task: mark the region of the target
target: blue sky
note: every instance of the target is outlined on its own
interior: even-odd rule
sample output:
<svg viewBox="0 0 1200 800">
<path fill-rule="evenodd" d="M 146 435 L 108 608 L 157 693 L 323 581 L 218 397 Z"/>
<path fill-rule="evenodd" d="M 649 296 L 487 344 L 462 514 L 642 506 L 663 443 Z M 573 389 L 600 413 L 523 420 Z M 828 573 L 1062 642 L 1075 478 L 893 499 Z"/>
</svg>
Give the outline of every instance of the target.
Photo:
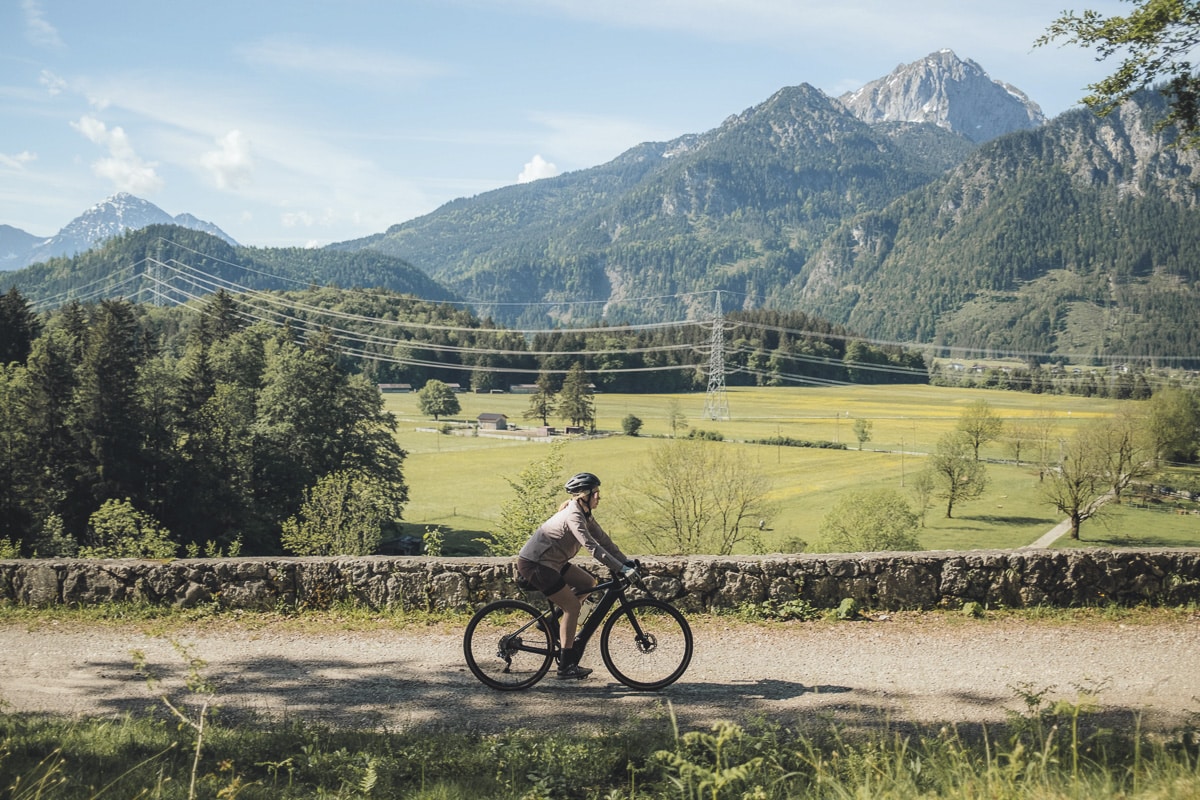
<svg viewBox="0 0 1200 800">
<path fill-rule="evenodd" d="M 4 0 L 0 5 L 0 222 L 49 237 L 82 211 L 121 190 L 143 197 L 172 214 L 187 212 L 217 224 L 244 245 L 317 246 L 366 235 L 433 210 L 447 201 L 526 180 L 602 164 L 635 145 L 708 130 L 786 86 L 809 83 L 835 97 L 943 47 L 976 61 L 993 77 L 1025 90 L 1050 118 L 1077 104 L 1086 87 L 1111 69 L 1077 47 L 1031 47 L 1063 6 L 1043 0 L 838 0 L 340 0 L 164 2 L 160 0 Z M 1128 13 L 1128 3 L 1092 0 L 1083 5 L 1106 14 Z"/>
</svg>

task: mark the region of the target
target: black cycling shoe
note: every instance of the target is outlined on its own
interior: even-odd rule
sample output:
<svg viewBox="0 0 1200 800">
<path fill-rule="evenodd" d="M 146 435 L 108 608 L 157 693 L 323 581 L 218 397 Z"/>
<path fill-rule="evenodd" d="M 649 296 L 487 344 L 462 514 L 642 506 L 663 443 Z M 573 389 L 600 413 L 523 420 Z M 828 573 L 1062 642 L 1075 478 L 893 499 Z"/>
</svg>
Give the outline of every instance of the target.
<svg viewBox="0 0 1200 800">
<path fill-rule="evenodd" d="M 569 664 L 559 668 L 556 673 L 556 677 L 560 679 L 581 679 L 585 678 L 592 673 L 592 669 L 583 667 L 577 664 Z"/>
</svg>

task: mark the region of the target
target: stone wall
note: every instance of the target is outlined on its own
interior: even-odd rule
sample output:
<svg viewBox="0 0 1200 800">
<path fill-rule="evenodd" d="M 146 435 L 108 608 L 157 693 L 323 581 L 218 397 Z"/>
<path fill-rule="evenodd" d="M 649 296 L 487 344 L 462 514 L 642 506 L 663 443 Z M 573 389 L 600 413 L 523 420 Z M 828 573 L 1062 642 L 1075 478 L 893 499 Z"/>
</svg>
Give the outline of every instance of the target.
<svg viewBox="0 0 1200 800">
<path fill-rule="evenodd" d="M 1176 604 L 1200 602 L 1200 549 L 1154 550 L 1042 550 L 653 558 L 642 559 L 649 589 L 657 596 L 674 601 L 681 609 L 698 611 L 771 601 L 803 600 L 819 608 L 834 608 L 846 597 L 857 599 L 864 607 L 889 610 L 955 608 L 973 600 L 991 607 L 1072 606 L 1099 604 Z M 165 562 L 128 560 L 38 560 L 0 561 L 0 603 L 40 606 L 133 602 L 187 607 L 210 603 L 235 609 L 321 608 L 348 601 L 379 608 L 392 607 L 427 610 L 469 608 L 496 598 L 524 595 L 515 585 L 512 558 L 347 557 L 343 558 L 274 558 L 190 559 Z"/>
</svg>

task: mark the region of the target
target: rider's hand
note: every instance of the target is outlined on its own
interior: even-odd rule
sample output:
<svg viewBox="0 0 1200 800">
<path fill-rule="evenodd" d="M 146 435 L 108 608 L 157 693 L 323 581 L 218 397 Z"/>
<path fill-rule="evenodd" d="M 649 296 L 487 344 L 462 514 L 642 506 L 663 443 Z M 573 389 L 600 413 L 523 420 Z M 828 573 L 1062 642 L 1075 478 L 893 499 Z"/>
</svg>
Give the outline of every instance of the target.
<svg viewBox="0 0 1200 800">
<path fill-rule="evenodd" d="M 632 562 L 627 562 L 625 566 L 621 570 L 621 575 L 627 579 L 632 580 L 636 580 L 639 576 L 638 571 Z"/>
</svg>

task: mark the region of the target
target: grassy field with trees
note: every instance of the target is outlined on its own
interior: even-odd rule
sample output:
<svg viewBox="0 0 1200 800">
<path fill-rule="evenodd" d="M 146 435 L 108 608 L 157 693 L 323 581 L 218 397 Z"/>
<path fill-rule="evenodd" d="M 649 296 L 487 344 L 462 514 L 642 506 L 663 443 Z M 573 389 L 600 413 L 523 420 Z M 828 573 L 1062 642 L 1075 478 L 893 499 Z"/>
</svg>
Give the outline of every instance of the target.
<svg viewBox="0 0 1200 800">
<path fill-rule="evenodd" d="M 630 537 L 616 510 L 632 496 L 631 481 L 655 449 L 669 442 L 672 414 L 677 414 L 675 436 L 686 436 L 689 430 L 719 434 L 724 440 L 715 444 L 752 462 L 771 482 L 768 498 L 778 511 L 761 536 L 768 551 L 794 550 L 801 540 L 810 552 L 821 548 L 818 532 L 822 520 L 848 492 L 892 488 L 913 503 L 912 484 L 942 437 L 956 429 L 964 412 L 982 399 L 1008 429 L 1049 419 L 1055 441 L 1068 438 L 1082 426 L 1114 414 L 1121 405 L 1115 400 L 908 385 L 805 388 L 729 388 L 730 420 L 703 420 L 705 394 L 637 395 L 599 393 L 594 396 L 596 429 L 619 435 L 571 440 L 566 446 L 562 472 L 594 471 L 604 479 L 607 490 L 600 516 L 613 536 Z M 407 453 L 404 476 L 411 491 L 405 515 L 408 529 L 419 532 L 428 526 L 442 526 L 447 532 L 447 552 L 472 552 L 470 541 L 495 527 L 501 503 L 513 493 L 506 480 L 542 457 L 547 445 L 510 435 L 446 435 L 418 410 L 415 394 L 388 394 L 384 406 L 398 418 L 398 440 Z M 1030 455 L 1018 466 L 1002 429 L 999 440 L 981 443 L 978 455 L 985 461 L 990 485 L 980 497 L 958 504 L 949 520 L 938 500 L 931 503 L 917 537 L 923 549 L 1009 548 L 1033 543 L 1064 517 L 1038 493 L 1039 475 Z M 1200 544 L 1200 517 L 1158 513 L 1124 504 L 1106 519 L 1084 524 L 1082 543 L 1115 546 Z M 503 413 L 518 427 L 531 401 L 528 394 L 461 394 L 461 413 L 450 422 L 466 426 L 482 413 Z M 846 449 L 748 443 L 755 440 L 789 440 L 843 444 Z M 620 435 L 622 421 L 632 414 L 642 422 L 638 437 Z M 869 440 L 860 443 L 854 430 L 856 420 L 870 420 Z M 1182 469 L 1172 477 L 1180 486 L 1196 480 L 1195 470 Z"/>
</svg>

